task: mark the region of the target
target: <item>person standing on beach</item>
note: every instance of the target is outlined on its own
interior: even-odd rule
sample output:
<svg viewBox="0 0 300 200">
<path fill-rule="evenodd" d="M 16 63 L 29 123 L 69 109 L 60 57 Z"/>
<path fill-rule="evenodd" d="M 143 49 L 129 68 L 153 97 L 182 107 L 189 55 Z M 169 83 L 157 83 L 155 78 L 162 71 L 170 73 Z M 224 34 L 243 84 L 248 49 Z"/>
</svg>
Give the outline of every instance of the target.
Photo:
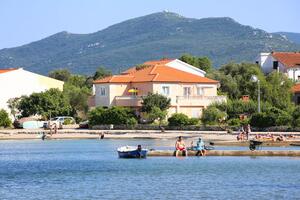
<svg viewBox="0 0 300 200">
<path fill-rule="evenodd" d="M 249 123 L 246 127 L 246 140 L 249 140 L 249 136 L 251 132 L 251 127 Z"/>
</svg>

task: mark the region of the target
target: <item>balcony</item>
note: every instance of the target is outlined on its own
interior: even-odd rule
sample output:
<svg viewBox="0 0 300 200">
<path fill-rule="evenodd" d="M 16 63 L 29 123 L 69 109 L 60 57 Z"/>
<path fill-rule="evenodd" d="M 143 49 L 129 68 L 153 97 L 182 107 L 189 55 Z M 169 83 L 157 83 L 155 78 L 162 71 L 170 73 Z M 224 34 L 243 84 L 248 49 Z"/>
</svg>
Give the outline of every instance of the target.
<svg viewBox="0 0 300 200">
<path fill-rule="evenodd" d="M 115 102 L 116 106 L 135 107 L 137 107 L 141 106 L 142 98 L 141 96 L 116 96 L 115 98 Z"/>
<path fill-rule="evenodd" d="M 180 106 L 203 106 L 205 107 L 211 104 L 215 103 L 219 103 L 226 102 L 226 96 L 177 96 L 176 99 L 176 104 Z"/>
</svg>

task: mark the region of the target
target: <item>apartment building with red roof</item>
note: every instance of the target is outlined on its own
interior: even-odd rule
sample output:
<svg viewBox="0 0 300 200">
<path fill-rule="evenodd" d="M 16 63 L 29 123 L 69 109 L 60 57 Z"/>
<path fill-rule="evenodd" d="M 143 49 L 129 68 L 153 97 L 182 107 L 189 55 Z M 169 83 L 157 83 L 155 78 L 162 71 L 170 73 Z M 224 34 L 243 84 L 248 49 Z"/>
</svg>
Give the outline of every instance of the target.
<svg viewBox="0 0 300 200">
<path fill-rule="evenodd" d="M 113 106 L 122 106 L 135 108 L 137 112 L 141 106 L 142 96 L 145 96 L 149 93 L 159 93 L 171 99 L 171 107 L 169 110 L 169 115 L 173 113 L 183 113 L 191 117 L 200 117 L 204 108 L 213 103 L 226 101 L 226 96 L 217 96 L 217 89 L 219 85 L 219 82 L 205 77 L 206 72 L 179 60 L 175 59 L 161 59 L 163 60 L 145 62 L 144 64 L 133 67 L 120 74 L 107 77 L 94 81 L 95 105 L 108 107 Z"/>
</svg>

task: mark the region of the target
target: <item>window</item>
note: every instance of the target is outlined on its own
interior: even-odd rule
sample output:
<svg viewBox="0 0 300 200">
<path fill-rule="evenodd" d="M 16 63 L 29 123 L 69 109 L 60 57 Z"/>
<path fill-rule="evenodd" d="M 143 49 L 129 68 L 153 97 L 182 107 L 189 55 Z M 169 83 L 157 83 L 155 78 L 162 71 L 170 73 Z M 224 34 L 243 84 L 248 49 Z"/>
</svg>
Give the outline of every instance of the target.
<svg viewBox="0 0 300 200">
<path fill-rule="evenodd" d="M 200 87 L 197 87 L 197 95 L 199 96 L 203 96 L 204 94 L 204 88 Z"/>
<path fill-rule="evenodd" d="M 278 69 L 278 61 L 273 61 L 273 69 L 276 70 Z"/>
<path fill-rule="evenodd" d="M 185 87 L 183 88 L 184 90 L 184 96 L 190 96 L 191 94 L 191 88 L 189 87 Z"/>
<path fill-rule="evenodd" d="M 162 94 L 165 95 L 169 95 L 170 93 L 170 87 L 168 86 L 162 86 Z"/>
<path fill-rule="evenodd" d="M 100 87 L 100 96 L 106 96 L 106 88 L 104 87 Z"/>
</svg>

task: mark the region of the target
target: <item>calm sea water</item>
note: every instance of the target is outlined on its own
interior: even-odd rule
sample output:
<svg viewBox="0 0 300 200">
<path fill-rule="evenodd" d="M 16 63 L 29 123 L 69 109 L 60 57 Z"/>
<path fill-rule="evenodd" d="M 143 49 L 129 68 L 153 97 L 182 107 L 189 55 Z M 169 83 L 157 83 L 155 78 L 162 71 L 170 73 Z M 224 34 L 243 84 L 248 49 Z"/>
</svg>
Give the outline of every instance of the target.
<svg viewBox="0 0 300 200">
<path fill-rule="evenodd" d="M 164 149 L 169 148 L 170 142 L 162 140 L 62 140 L 38 141 L 0 141 L 0 199 L 24 199 L 28 200 L 35 199 L 64 199 L 68 200 L 105 199 L 201 199 L 300 199 L 300 159 L 296 158 L 262 157 L 193 157 L 185 158 L 163 157 L 149 158 L 140 160 L 118 159 L 116 151 L 117 146 L 141 144 L 151 148 Z"/>
</svg>

